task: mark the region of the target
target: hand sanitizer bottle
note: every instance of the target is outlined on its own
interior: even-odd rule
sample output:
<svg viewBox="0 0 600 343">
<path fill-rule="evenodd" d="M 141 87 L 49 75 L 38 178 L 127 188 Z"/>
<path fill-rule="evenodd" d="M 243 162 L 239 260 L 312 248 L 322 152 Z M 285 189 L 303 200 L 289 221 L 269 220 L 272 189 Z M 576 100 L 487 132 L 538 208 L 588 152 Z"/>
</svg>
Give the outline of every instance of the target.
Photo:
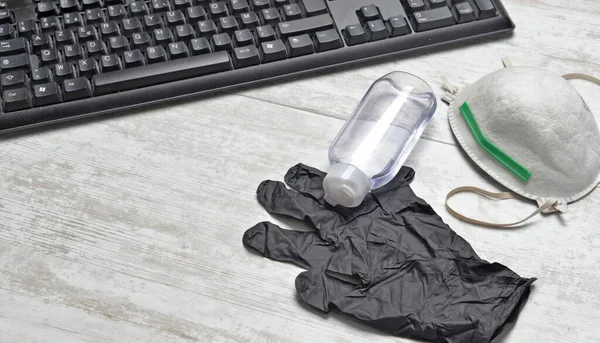
<svg viewBox="0 0 600 343">
<path fill-rule="evenodd" d="M 355 207 L 359 205 L 370 191 L 381 187 L 394 178 L 409 155 L 436 109 L 437 104 L 434 92 L 426 82 L 414 75 L 402 72 L 392 72 L 375 81 L 371 86 L 351 116 L 331 144 L 329 151 L 330 169 L 323 182 L 326 202 L 334 206 Z"/>
</svg>

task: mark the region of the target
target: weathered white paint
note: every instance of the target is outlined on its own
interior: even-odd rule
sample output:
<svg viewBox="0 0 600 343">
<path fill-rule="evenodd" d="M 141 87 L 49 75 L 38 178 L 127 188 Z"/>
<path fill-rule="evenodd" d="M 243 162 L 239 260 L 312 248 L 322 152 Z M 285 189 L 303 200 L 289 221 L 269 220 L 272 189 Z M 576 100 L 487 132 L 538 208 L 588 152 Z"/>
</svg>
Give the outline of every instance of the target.
<svg viewBox="0 0 600 343">
<path fill-rule="evenodd" d="M 281 180 L 288 167 L 300 161 L 325 169 L 328 144 L 373 79 L 391 70 L 404 69 L 425 77 L 439 90 L 438 74 L 444 73 L 457 83 L 467 83 L 500 66 L 500 57 L 510 56 L 515 64 L 537 64 L 560 72 L 583 71 L 599 76 L 600 44 L 600 6 L 596 1 L 506 0 L 507 6 L 518 26 L 514 37 L 500 41 L 483 41 L 475 45 L 324 74 L 286 83 L 137 111 L 128 115 L 77 123 L 0 139 L 0 342 L 313 342 L 315 336 L 327 342 L 412 342 L 381 333 L 335 312 L 326 316 L 301 304 L 295 296 L 294 278 L 301 270 L 297 267 L 264 259 L 245 250 L 241 243 L 242 233 L 255 222 L 272 219 L 257 203 L 254 196 L 257 185 L 266 178 Z M 539 278 L 516 326 L 497 341 L 565 343 L 596 342 L 600 334 L 600 276 L 596 267 L 600 258 L 600 235 L 598 231 L 600 195 L 597 191 L 571 207 L 567 215 L 539 217 L 524 229 L 490 230 L 463 224 L 447 214 L 442 203 L 446 193 L 457 185 L 475 185 L 493 189 L 495 185 L 472 165 L 454 142 L 445 119 L 445 106 L 441 104 L 436 118 L 407 163 L 418 172 L 412 187 L 460 234 L 470 242 L 482 257 L 508 265 L 523 276 Z M 500 203 L 494 208 L 484 199 L 458 195 L 454 202 L 465 211 L 489 218 L 512 219 L 533 209 L 532 203 L 516 201 Z M 574 80 L 598 116 L 600 105 L 595 88 Z M 293 220 L 281 223 L 293 227 Z"/>
</svg>

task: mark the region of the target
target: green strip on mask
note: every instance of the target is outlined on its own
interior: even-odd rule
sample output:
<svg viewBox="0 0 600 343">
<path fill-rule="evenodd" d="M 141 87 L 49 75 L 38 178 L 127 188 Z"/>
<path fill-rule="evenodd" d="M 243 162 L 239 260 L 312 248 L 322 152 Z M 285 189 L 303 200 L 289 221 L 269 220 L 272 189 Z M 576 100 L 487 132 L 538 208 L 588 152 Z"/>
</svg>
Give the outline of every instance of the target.
<svg viewBox="0 0 600 343">
<path fill-rule="evenodd" d="M 525 182 L 532 176 L 531 172 L 514 160 L 491 142 L 484 136 L 467 103 L 465 102 L 460 106 L 460 110 L 473 136 L 479 145 L 494 158 L 508 169 L 515 175 Z"/>
</svg>

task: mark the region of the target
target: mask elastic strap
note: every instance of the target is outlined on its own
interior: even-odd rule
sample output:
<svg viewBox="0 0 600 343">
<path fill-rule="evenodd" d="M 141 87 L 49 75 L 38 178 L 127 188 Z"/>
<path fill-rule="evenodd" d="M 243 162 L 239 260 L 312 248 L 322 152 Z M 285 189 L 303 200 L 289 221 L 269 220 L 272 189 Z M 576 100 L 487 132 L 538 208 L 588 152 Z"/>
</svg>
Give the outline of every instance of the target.
<svg viewBox="0 0 600 343">
<path fill-rule="evenodd" d="M 460 187 L 454 189 L 448 193 L 445 202 L 446 208 L 450 214 L 462 221 L 472 224 L 494 228 L 506 228 L 518 225 L 523 223 L 542 212 L 554 206 L 558 201 L 555 199 L 549 199 L 536 210 L 525 218 L 521 220 L 511 223 L 494 223 L 475 219 L 459 213 L 456 211 L 449 205 L 448 200 L 454 195 L 460 193 L 473 193 L 494 199 L 501 200 L 512 199 L 516 198 L 515 194 L 508 192 L 500 192 L 496 193 L 487 191 L 476 187 L 468 186 Z"/>
<path fill-rule="evenodd" d="M 561 76 L 567 80 L 572 79 L 579 79 L 588 81 L 596 84 L 600 86 L 600 79 L 596 78 L 592 76 L 580 73 L 571 73 Z"/>
</svg>

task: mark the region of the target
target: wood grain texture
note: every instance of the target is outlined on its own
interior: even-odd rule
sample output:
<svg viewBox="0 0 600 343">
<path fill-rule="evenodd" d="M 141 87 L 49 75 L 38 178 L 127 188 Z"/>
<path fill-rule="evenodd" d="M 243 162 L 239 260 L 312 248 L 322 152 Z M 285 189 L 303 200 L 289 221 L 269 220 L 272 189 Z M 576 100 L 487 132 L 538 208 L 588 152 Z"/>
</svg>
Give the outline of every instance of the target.
<svg viewBox="0 0 600 343">
<path fill-rule="evenodd" d="M 255 189 L 263 179 L 281 180 L 288 167 L 300 162 L 326 169 L 328 144 L 373 79 L 393 69 L 404 69 L 425 77 L 439 89 L 438 74 L 444 73 L 457 83 L 467 84 L 499 66 L 501 56 L 510 56 L 514 62 L 540 65 L 561 72 L 582 71 L 599 76 L 600 46 L 598 42 L 600 6 L 596 1 L 505 0 L 519 28 L 513 38 L 398 60 L 393 60 L 254 89 L 135 112 L 128 115 L 76 123 L 31 134 L 0 138 L 0 342 L 315 342 L 315 336 L 324 342 L 414 342 L 383 334 L 338 313 L 322 314 L 297 301 L 293 281 L 301 269 L 292 265 L 274 262 L 245 250 L 240 241 L 245 230 L 257 222 L 270 219 L 287 227 L 302 227 L 302 223 L 270 217 L 255 201 Z M 600 195 L 597 191 L 571 206 L 568 214 L 538 217 L 528 226 L 513 230 L 489 230 L 461 223 L 444 211 L 444 195 L 455 186 L 471 185 L 492 189 L 496 185 L 473 165 L 455 144 L 445 118 L 445 106 L 440 105 L 436 118 L 406 164 L 417 170 L 412 186 L 483 258 L 503 263 L 525 277 L 537 277 L 531 296 L 515 326 L 496 342 L 595 343 L 600 335 L 600 277 L 596 267 L 600 257 L 600 235 L 598 231 Z M 452 200 L 465 212 L 499 220 L 515 219 L 535 207 L 528 201 L 506 201 L 493 206 L 479 198 L 461 195 Z M 597 116 L 600 112 L 596 90 L 583 82 L 575 81 Z"/>
</svg>

